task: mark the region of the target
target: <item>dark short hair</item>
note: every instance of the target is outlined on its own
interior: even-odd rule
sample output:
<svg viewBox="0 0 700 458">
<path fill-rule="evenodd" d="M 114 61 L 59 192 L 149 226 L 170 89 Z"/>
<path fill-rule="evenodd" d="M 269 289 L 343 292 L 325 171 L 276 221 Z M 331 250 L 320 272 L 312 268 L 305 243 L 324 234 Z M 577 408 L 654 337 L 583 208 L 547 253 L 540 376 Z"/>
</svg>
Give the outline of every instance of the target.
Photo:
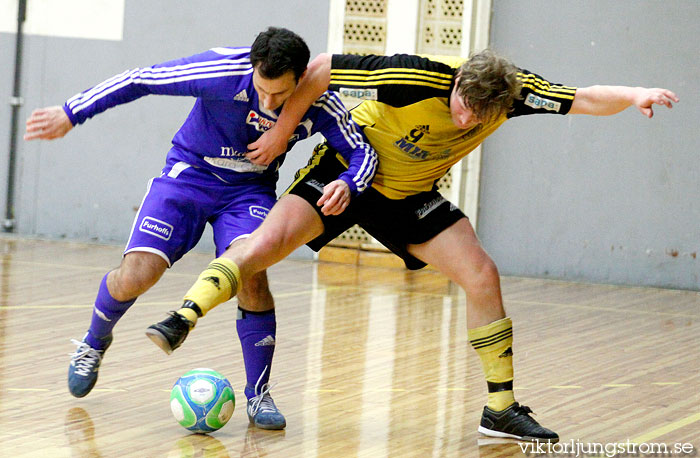
<svg viewBox="0 0 700 458">
<path fill-rule="evenodd" d="M 270 27 L 257 36 L 251 48 L 250 59 L 253 67 L 257 69 L 261 76 L 267 79 L 273 79 L 277 78 L 292 70 L 297 81 L 307 67 L 310 57 L 310 51 L 304 40 L 300 36 L 285 28 Z"/>
<path fill-rule="evenodd" d="M 487 49 L 480 52 L 472 54 L 469 59 L 462 64 L 458 72 L 459 80 L 457 87 L 457 93 L 466 99 L 467 104 L 477 117 L 484 122 L 495 118 L 510 111 L 515 100 L 520 98 L 521 84 L 517 77 L 518 68 L 507 59 Z"/>
</svg>

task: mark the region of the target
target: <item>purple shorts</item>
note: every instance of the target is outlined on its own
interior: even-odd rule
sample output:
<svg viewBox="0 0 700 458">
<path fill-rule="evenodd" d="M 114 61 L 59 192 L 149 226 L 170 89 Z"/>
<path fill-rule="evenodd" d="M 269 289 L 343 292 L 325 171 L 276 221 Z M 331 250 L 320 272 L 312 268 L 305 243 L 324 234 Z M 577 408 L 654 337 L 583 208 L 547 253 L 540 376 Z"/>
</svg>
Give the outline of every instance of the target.
<svg viewBox="0 0 700 458">
<path fill-rule="evenodd" d="M 160 256 L 171 266 L 199 242 L 207 222 L 212 225 L 217 257 L 221 255 L 233 241 L 247 236 L 259 226 L 276 201 L 275 186 L 264 182 L 247 181 L 232 184 L 224 182 L 208 171 L 190 166 L 182 161 L 164 167 L 162 176 L 154 178 L 149 182 L 146 194 L 134 222 L 125 252 L 140 251 L 150 252 Z"/>
</svg>

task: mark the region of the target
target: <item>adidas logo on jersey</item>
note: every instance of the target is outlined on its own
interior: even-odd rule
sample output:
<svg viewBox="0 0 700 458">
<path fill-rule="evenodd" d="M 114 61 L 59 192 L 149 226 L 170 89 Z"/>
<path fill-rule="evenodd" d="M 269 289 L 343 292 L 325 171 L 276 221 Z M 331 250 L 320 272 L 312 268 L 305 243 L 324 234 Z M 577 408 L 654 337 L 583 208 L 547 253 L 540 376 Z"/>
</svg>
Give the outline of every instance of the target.
<svg viewBox="0 0 700 458">
<path fill-rule="evenodd" d="M 245 89 L 244 89 L 234 96 L 234 101 L 250 102 L 249 101 L 249 99 L 247 93 Z"/>
<path fill-rule="evenodd" d="M 256 343 L 255 342 L 255 346 L 259 347 L 262 346 L 273 346 L 277 343 L 276 342 L 273 336 L 269 335 L 263 339 Z"/>
</svg>

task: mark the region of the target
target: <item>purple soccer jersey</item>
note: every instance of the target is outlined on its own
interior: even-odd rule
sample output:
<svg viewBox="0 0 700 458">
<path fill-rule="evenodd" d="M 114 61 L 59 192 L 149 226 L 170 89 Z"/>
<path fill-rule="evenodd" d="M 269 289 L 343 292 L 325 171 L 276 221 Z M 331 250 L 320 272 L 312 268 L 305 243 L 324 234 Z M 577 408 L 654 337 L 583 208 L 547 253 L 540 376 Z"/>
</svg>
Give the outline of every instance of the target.
<svg viewBox="0 0 700 458">
<path fill-rule="evenodd" d="M 277 170 L 285 158 L 283 154 L 267 167 L 252 164 L 245 157 L 247 146 L 274 125 L 281 108 L 273 112 L 261 107 L 252 80 L 253 69 L 249 59 L 250 48 L 216 48 L 196 55 L 144 68 L 138 68 L 124 72 L 72 97 L 64 105 L 64 109 L 74 126 L 107 109 L 149 94 L 192 96 L 198 98 L 186 120 L 172 140 L 173 146 L 168 154 L 169 158 L 212 171 L 225 181 L 231 183 L 263 178 L 276 181 Z M 349 163 L 349 171 L 341 176 L 353 193 L 362 192 L 372 179 L 377 162 L 376 154 L 366 141 L 359 127 L 349 119 L 348 113 L 334 92 L 326 92 L 312 105 L 289 140 L 288 150 L 298 141 L 320 132 L 332 146 L 340 152 Z"/>
<path fill-rule="evenodd" d="M 70 98 L 63 107 L 71 122 L 76 125 L 107 109 L 150 94 L 189 96 L 196 97 L 195 105 L 173 139 L 162 175 L 152 180 L 135 221 L 126 251 L 149 251 L 162 256 L 171 265 L 198 242 L 207 221 L 213 225 L 218 257 L 232 241 L 253 231 L 260 223 L 275 201 L 275 189 L 279 169 L 285 158 L 284 153 L 268 166 L 253 165 L 245 156 L 248 146 L 274 125 L 281 108 L 273 112 L 261 106 L 252 82 L 253 68 L 250 62 L 250 48 L 215 48 L 196 55 L 151 66 L 126 71 Z M 349 169 L 338 177 L 347 183 L 353 195 L 360 193 L 370 185 L 377 166 L 377 156 L 336 95 L 327 91 L 308 110 L 289 141 L 287 151 L 298 141 L 319 132 L 349 162 Z"/>
</svg>

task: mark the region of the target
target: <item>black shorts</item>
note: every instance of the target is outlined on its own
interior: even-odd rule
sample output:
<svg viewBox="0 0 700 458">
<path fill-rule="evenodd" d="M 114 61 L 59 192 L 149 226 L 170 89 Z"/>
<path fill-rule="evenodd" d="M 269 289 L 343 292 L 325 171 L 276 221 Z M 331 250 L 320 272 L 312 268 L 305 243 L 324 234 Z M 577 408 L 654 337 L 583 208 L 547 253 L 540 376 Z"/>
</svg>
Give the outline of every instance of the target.
<svg viewBox="0 0 700 458">
<path fill-rule="evenodd" d="M 338 158 L 338 153 L 326 144 L 320 144 L 315 148 L 314 153 L 307 166 L 297 171 L 294 181 L 284 193 L 302 197 L 316 209 L 324 225 L 324 233 L 307 244 L 312 250 L 317 251 L 351 227 L 357 224 L 395 254 L 402 258 L 408 269 L 415 270 L 425 267 L 426 263 L 411 255 L 407 250 L 407 244 L 420 244 L 428 241 L 459 220 L 466 217 L 462 211 L 443 197 L 435 188 L 428 192 L 423 192 L 401 199 L 389 199 L 372 187 L 352 199 L 350 204 L 341 215 L 325 216 L 316 204 L 325 185 L 337 179 L 340 174 L 347 170 Z"/>
</svg>

